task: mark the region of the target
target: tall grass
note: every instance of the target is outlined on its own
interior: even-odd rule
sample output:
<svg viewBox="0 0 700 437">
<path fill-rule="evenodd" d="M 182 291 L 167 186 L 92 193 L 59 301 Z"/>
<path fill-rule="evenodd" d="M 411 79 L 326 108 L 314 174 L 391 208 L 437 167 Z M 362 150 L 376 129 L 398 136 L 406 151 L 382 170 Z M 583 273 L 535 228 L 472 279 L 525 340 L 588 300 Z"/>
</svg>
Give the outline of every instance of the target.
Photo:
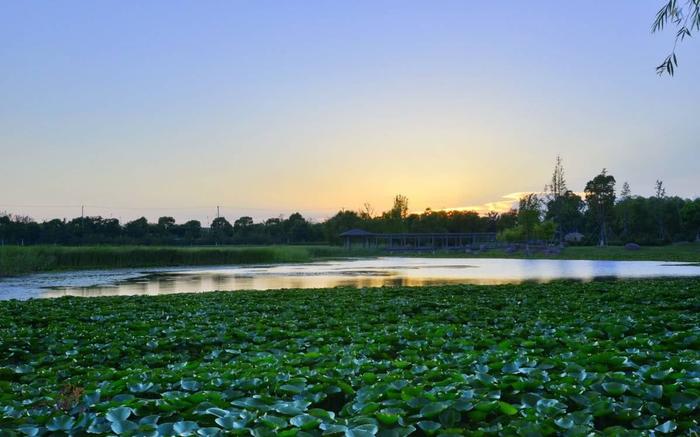
<svg viewBox="0 0 700 437">
<path fill-rule="evenodd" d="M 0 276 L 18 275 L 45 271 L 91 269 L 179 266 L 303 262 L 323 259 L 362 256 L 387 255 L 379 249 L 354 249 L 350 252 L 339 246 L 263 246 L 259 247 L 241 246 L 176 247 L 126 246 L 90 246 L 74 247 L 52 246 L 0 246 Z M 570 247 L 557 254 L 527 254 L 519 253 L 509 254 L 501 250 L 495 250 L 477 253 L 439 252 L 432 254 L 397 253 L 393 255 L 408 256 L 515 258 L 577 259 L 588 260 L 643 260 L 700 262 L 700 243 L 688 243 L 666 246 L 644 247 L 637 251 L 630 251 L 620 247 Z"/>
<path fill-rule="evenodd" d="M 348 256 L 348 252 L 339 247 L 325 246 L 295 246 L 235 247 L 230 246 L 212 247 L 156 247 L 134 246 L 97 246 L 75 247 L 47 246 L 28 246 L 24 247 L 6 246 L 0 248 L 0 276 L 16 275 L 37 272 L 59 270 L 173 266 L 270 263 L 307 262 L 316 259 Z M 353 251 L 352 256 L 365 254 Z"/>
</svg>

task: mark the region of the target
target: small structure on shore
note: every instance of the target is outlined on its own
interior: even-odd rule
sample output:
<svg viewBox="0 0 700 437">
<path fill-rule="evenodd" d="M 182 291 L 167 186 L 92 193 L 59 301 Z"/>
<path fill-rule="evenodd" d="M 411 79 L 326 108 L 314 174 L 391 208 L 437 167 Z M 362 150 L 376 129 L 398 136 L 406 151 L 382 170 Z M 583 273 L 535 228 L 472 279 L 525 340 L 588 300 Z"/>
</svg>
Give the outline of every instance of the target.
<svg viewBox="0 0 700 437">
<path fill-rule="evenodd" d="M 464 250 L 474 248 L 478 249 L 498 246 L 496 233 L 375 233 L 355 228 L 344 232 L 339 235 L 344 241 L 344 246 L 349 250 L 355 243 L 364 248 L 376 247 L 391 251 L 423 251 L 446 250 Z"/>
<path fill-rule="evenodd" d="M 585 236 L 581 233 L 576 231 L 575 232 L 571 232 L 567 233 L 564 237 L 564 241 L 568 243 L 579 243 L 583 241 L 584 237 Z"/>
</svg>

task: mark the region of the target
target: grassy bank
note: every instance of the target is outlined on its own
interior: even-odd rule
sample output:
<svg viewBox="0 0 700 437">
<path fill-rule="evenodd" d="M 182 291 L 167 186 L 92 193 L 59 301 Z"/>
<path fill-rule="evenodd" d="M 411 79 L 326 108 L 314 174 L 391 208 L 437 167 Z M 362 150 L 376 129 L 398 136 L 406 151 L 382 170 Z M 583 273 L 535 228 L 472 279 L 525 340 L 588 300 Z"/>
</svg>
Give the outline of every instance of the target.
<svg viewBox="0 0 700 437">
<path fill-rule="evenodd" d="M 87 298 L 0 302 L 0 428 L 36 435 L 49 431 L 161 435 L 210 435 L 299 436 L 340 435 L 354 436 L 455 435 L 569 435 L 663 433 L 689 434 L 700 431 L 700 280 L 649 280 L 612 282 L 531 284 L 487 287 L 458 286 L 353 290 L 349 289 L 215 293 L 150 297 Z"/>
<path fill-rule="evenodd" d="M 465 252 L 407 253 L 395 253 L 396 256 L 458 257 L 481 258 L 506 258 L 555 259 L 594 260 L 651 261 L 659 261 L 690 262 L 695 263 L 700 262 L 700 243 L 685 243 L 665 246 L 645 246 L 637 250 L 628 250 L 620 246 L 599 247 L 595 246 L 575 246 L 567 247 L 557 254 L 536 252 L 527 254 L 523 251 L 509 253 L 502 249 L 494 249 L 485 251 Z"/>
<path fill-rule="evenodd" d="M 48 246 L 0 247 L 0 276 L 14 275 L 46 271 L 88 269 L 198 265 L 303 262 L 348 255 L 342 248 L 329 246 L 276 246 L 256 247 L 234 246 L 204 247 L 161 247 L 139 246 L 96 246 L 74 247 Z M 360 255 L 364 252 L 352 251 L 352 255 Z"/>
<path fill-rule="evenodd" d="M 363 256 L 481 257 L 496 258 L 527 258 L 605 260 L 638 260 L 700 262 L 700 244 L 690 243 L 666 246 L 644 247 L 634 252 L 617 246 L 605 247 L 568 247 L 558 254 L 533 253 L 528 255 L 523 252 L 510 253 L 497 249 L 481 252 L 455 252 L 417 253 L 413 252 L 388 254 L 380 250 L 355 249 L 348 251 L 338 246 L 262 246 L 258 247 L 238 246 L 177 247 L 125 246 L 93 246 L 73 247 L 51 246 L 0 246 L 0 276 L 15 275 L 47 271 L 64 270 L 201 265 L 300 262 L 306 262 L 321 259 Z"/>
</svg>

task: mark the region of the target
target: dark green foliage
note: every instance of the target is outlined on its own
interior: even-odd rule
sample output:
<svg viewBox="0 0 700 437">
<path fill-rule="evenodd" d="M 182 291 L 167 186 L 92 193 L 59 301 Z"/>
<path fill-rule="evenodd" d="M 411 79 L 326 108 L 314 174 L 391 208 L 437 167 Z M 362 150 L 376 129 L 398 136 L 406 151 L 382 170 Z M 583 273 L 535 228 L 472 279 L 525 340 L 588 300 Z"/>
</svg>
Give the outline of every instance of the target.
<svg viewBox="0 0 700 437">
<path fill-rule="evenodd" d="M 225 217 L 215 218 L 207 229 L 198 220 L 190 220 L 178 225 L 172 217 L 160 217 L 156 223 L 149 223 L 145 217 L 128 222 L 122 226 L 117 219 L 108 219 L 97 216 L 76 218 L 69 221 L 56 219 L 38 223 L 27 217 L 0 214 L 0 245 L 25 245 L 48 244 L 69 245 L 102 244 L 180 245 L 237 244 L 281 244 L 318 243 L 324 241 L 323 224 L 312 223 L 296 212 L 287 218 L 274 218 L 257 224 L 249 217 L 242 217 L 236 220 L 233 227 Z"/>
<path fill-rule="evenodd" d="M 685 224 L 691 236 L 695 232 L 695 240 L 700 242 L 700 198 L 693 201 L 688 201 L 681 207 L 680 211 L 682 220 Z"/>
<path fill-rule="evenodd" d="M 646 245 L 659 244 L 665 244 L 675 241 L 692 241 L 696 239 L 697 233 L 700 228 L 700 222 L 694 222 L 692 212 L 693 205 L 700 204 L 699 200 L 685 200 L 678 197 L 644 197 L 632 196 L 618 202 L 615 206 L 615 222 L 611 224 L 617 239 L 620 243 L 633 242 Z"/>
<path fill-rule="evenodd" d="M 50 432 L 185 435 L 373 436 L 412 435 L 588 435 L 601 432 L 609 435 L 699 432 L 700 408 L 700 280 L 647 280 L 641 281 L 533 284 L 495 287 L 457 286 L 414 288 L 213 293 L 151 297 L 87 298 L 0 302 L 0 429 L 31 435 Z"/>
<path fill-rule="evenodd" d="M 584 191 L 586 202 L 588 208 L 587 212 L 591 218 L 590 222 L 597 228 L 599 237 L 598 244 L 604 247 L 608 242 L 608 237 L 610 221 L 613 216 L 613 209 L 615 202 L 615 178 L 603 169 L 600 174 L 595 177 L 587 183 Z"/>
<path fill-rule="evenodd" d="M 553 221 L 557 224 L 559 240 L 563 240 L 565 235 L 571 232 L 575 232 L 584 229 L 584 222 L 583 217 L 584 203 L 580 196 L 570 191 L 566 191 L 559 196 L 551 198 L 547 203 L 547 210 L 545 218 Z"/>
</svg>

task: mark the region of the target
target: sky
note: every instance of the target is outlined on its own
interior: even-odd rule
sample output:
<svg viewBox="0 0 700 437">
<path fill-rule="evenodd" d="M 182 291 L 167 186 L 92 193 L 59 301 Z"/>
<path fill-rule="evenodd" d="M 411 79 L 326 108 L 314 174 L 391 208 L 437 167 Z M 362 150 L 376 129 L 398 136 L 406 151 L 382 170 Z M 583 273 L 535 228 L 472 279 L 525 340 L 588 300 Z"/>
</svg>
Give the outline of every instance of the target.
<svg viewBox="0 0 700 437">
<path fill-rule="evenodd" d="M 700 195 L 698 102 L 700 98 L 700 41 L 688 40 L 678 47 L 679 67 L 674 78 L 656 76 L 655 68 L 673 47 L 674 30 L 651 35 L 651 21 L 664 0 L 568 1 L 264 1 L 60 1 L 0 2 L 0 210 L 40 218 L 80 216 L 82 204 L 86 214 L 129 220 L 144 215 L 152 220 L 162 215 L 211 221 L 217 206 L 230 220 L 245 214 L 260 219 L 298 212 L 320 220 L 342 209 L 359 209 L 367 201 L 378 212 L 389 208 L 396 193 L 408 196 L 410 210 L 462 208 L 506 209 L 521 192 L 540 191 L 549 180 L 557 154 L 562 158 L 570 190 L 578 191 L 604 167 L 621 182 L 628 181 L 634 194 L 650 195 L 657 179 L 663 180 L 668 193 L 692 198 Z"/>
</svg>

